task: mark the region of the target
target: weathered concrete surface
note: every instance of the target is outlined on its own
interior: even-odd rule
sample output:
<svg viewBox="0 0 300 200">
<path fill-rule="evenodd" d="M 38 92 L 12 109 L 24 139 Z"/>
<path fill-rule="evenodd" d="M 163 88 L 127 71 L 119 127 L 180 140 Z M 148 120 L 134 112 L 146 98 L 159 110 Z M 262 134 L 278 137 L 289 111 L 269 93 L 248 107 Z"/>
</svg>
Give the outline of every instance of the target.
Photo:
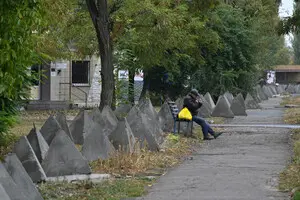
<svg viewBox="0 0 300 200">
<path fill-rule="evenodd" d="M 45 139 L 44 138 L 39 131 L 37 131 L 35 127 L 34 127 L 27 136 L 27 138 L 31 146 L 34 151 L 36 156 L 40 163 L 43 161 L 49 148 L 49 146 Z"/>
<path fill-rule="evenodd" d="M 58 176 L 78 174 L 90 174 L 91 170 L 88 164 L 88 161 L 83 157 L 69 137 L 63 130 L 57 132 L 55 137 L 49 148 L 49 150 L 42 164 L 43 168 L 48 177 Z"/>
<path fill-rule="evenodd" d="M 31 179 L 27 173 L 22 165 L 22 164 L 15 154 L 10 154 L 6 156 L 4 165 L 7 171 L 10 175 L 12 179 L 27 197 L 28 199 L 33 200 L 43 200 L 42 196 L 41 195 L 33 183 Z"/>
<path fill-rule="evenodd" d="M 33 149 L 30 144 L 27 138 L 28 137 L 22 136 L 19 140 L 15 145 L 13 151 L 21 162 L 28 174 L 31 178 L 33 182 L 38 182 L 42 181 L 46 179 L 46 175 L 38 159 L 35 154 Z"/>
<path fill-rule="evenodd" d="M 171 171 L 161 178 L 150 190 L 148 196 L 138 199 L 151 200 L 249 200 L 287 200 L 290 194 L 278 192 L 276 188 L 279 174 L 284 168 L 290 156 L 288 141 L 289 137 L 288 131 L 283 129 L 245 128 L 228 128 L 221 137 L 215 140 L 205 142 L 203 147 L 193 156 L 193 160 L 189 160 L 185 162 L 179 167 Z M 252 123 L 255 121 L 274 123 L 282 123 L 283 109 L 272 109 L 268 107 L 262 112 L 258 110 L 250 112 L 248 117 L 237 117 L 233 119 L 234 123 L 241 121 Z M 271 99 L 270 105 L 278 104 L 280 99 Z M 272 115 L 277 115 L 271 118 L 267 117 Z"/>
</svg>

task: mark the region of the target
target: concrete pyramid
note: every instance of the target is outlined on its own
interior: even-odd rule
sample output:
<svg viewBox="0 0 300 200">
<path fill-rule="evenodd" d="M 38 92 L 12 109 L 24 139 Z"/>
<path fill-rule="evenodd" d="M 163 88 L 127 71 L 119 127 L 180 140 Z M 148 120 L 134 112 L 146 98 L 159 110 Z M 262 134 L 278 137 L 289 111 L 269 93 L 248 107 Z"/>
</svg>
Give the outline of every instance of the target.
<svg viewBox="0 0 300 200">
<path fill-rule="evenodd" d="M 62 176 L 66 175 L 81 174 L 90 174 L 91 170 L 88 164 L 88 162 L 81 154 L 77 149 L 75 145 L 63 130 L 57 132 L 50 146 L 46 157 L 42 163 L 43 168 L 48 177 Z"/>
<path fill-rule="evenodd" d="M 235 96 L 231 95 L 233 94 L 228 91 L 227 90 L 224 94 L 224 95 L 227 99 L 230 105 L 232 104 L 234 97 Z"/>
<path fill-rule="evenodd" d="M 103 117 L 99 109 L 100 108 L 94 108 L 90 114 L 90 116 L 93 122 L 95 122 L 99 124 L 102 128 L 103 130 L 105 126 L 105 122 Z M 108 134 L 107 132 L 106 134 Z"/>
<path fill-rule="evenodd" d="M 172 132 L 174 128 L 174 120 L 172 116 L 171 110 L 167 102 L 165 102 L 162 106 L 158 114 L 160 126 L 164 132 Z"/>
<path fill-rule="evenodd" d="M 99 159 L 105 160 L 112 156 L 114 154 L 115 150 L 113 146 L 109 140 L 103 129 L 98 123 L 94 122 L 95 123 L 92 123 L 82 148 L 82 155 L 89 161 L 93 161 Z"/>
<path fill-rule="evenodd" d="M 295 88 L 295 92 L 296 94 L 300 94 L 300 85 L 296 85 Z"/>
<path fill-rule="evenodd" d="M 127 116 L 128 112 L 131 110 L 132 106 L 129 104 L 121 104 L 121 105 L 117 107 L 117 108 L 114 112 L 114 113 L 117 118 L 117 119 L 121 119 Z"/>
<path fill-rule="evenodd" d="M 289 84 L 286 90 L 288 93 L 293 94 L 296 92 L 295 89 L 295 85 Z"/>
<path fill-rule="evenodd" d="M 62 112 L 59 112 L 57 113 L 55 118 L 61 127 L 61 129 L 65 131 L 65 133 L 69 136 L 72 141 L 73 141 L 73 138 L 68 126 L 67 122 L 66 117 Z"/>
<path fill-rule="evenodd" d="M 270 90 L 267 86 L 263 86 L 262 90 L 263 88 L 263 91 L 268 98 L 272 98 L 273 96 L 272 92 Z"/>
<path fill-rule="evenodd" d="M 41 195 L 33 183 L 31 179 L 28 175 L 21 163 L 15 154 L 10 154 L 5 158 L 5 162 L 4 165 L 8 173 L 9 173 L 13 180 L 26 196 L 31 200 L 43 200 L 42 196 Z"/>
<path fill-rule="evenodd" d="M 61 127 L 56 119 L 51 115 L 47 120 L 42 127 L 40 131 L 43 136 L 48 144 L 49 145 L 50 145 L 52 141 L 55 136 L 56 132 L 61 129 Z"/>
<path fill-rule="evenodd" d="M 258 103 L 254 100 L 252 96 L 248 93 L 246 97 L 245 102 L 246 109 L 261 109 L 261 108 Z"/>
<path fill-rule="evenodd" d="M 241 93 L 239 93 L 234 99 L 232 104 L 231 105 L 230 109 L 231 109 L 235 116 L 247 116 L 245 103 L 244 100 L 244 99 Z"/>
<path fill-rule="evenodd" d="M 218 117 L 233 118 L 234 116 L 234 115 L 231 109 L 230 110 L 230 105 L 226 97 L 222 95 L 219 98 L 215 108 L 212 113 L 213 118 L 214 117 Z"/>
<path fill-rule="evenodd" d="M 101 113 L 105 124 L 105 128 L 107 132 L 106 132 L 108 136 L 115 128 L 116 128 L 118 124 L 118 120 L 113 112 L 110 107 L 106 106 L 105 106 L 102 111 Z"/>
<path fill-rule="evenodd" d="M 180 97 L 175 101 L 175 103 L 177 106 L 180 111 L 183 107 L 184 99 L 185 98 Z"/>
<path fill-rule="evenodd" d="M 13 180 L 12 178 L 7 171 L 5 167 L 1 162 L 0 165 L 0 185 L 3 187 L 0 187 L 0 194 L 1 200 L 3 199 L 4 200 L 8 199 L 11 200 L 29 200 L 30 198 L 26 196 L 23 192 Z"/>
<path fill-rule="evenodd" d="M 110 134 L 109 138 L 115 148 L 116 149 L 120 151 L 130 152 L 130 153 L 134 152 L 135 140 L 135 138 L 129 125 L 126 118 L 122 119 L 124 120 L 119 121 L 117 128 Z"/>
<path fill-rule="evenodd" d="M 258 85 L 259 86 L 255 86 L 257 87 L 255 88 L 259 97 L 262 101 L 264 100 L 268 100 L 268 96 L 264 93 L 263 89 Z"/>
<path fill-rule="evenodd" d="M 135 137 L 136 138 L 137 138 L 141 148 L 144 148 L 146 143 L 148 145 L 147 146 L 150 150 L 155 151 L 159 150 L 159 144 L 156 140 L 154 132 L 155 128 L 151 126 L 149 122 L 147 117 L 141 112 L 137 106 L 134 106 L 128 114 L 127 116 L 127 120 Z"/>
<path fill-rule="evenodd" d="M 15 152 L 18 158 L 21 162 L 26 171 L 31 178 L 33 182 L 38 182 L 42 181 L 46 179 L 46 175 L 39 161 L 34 152 L 34 151 L 29 142 L 25 136 L 22 136 L 16 144 L 15 143 L 14 150 L 14 154 Z"/>
<path fill-rule="evenodd" d="M 269 87 L 273 95 L 277 95 L 278 93 L 274 85 L 270 85 L 267 87 Z"/>
<path fill-rule="evenodd" d="M 199 110 L 198 115 L 198 116 L 206 118 L 209 117 L 211 117 L 212 110 L 209 104 L 205 99 L 204 97 L 202 100 L 202 105 Z"/>
<path fill-rule="evenodd" d="M 36 131 L 36 130 L 35 126 L 30 132 L 27 137 L 28 140 L 31 146 L 34 151 L 37 158 L 40 163 L 41 163 L 43 159 L 44 159 L 49 148 L 49 146 L 40 132 Z"/>
<path fill-rule="evenodd" d="M 152 104 L 150 99 L 145 99 L 139 106 L 140 111 L 144 114 L 147 119 L 149 125 L 153 126 L 152 127 L 153 132 L 152 133 L 155 137 L 156 140 L 160 145 L 163 141 L 163 132 L 160 126 L 159 119 L 158 115 Z"/>
<path fill-rule="evenodd" d="M 205 99 L 208 103 L 212 111 L 215 107 L 215 104 L 209 92 L 207 92 L 204 97 Z"/>
<path fill-rule="evenodd" d="M 0 184 L 0 199 L 3 200 L 11 200 L 11 199 L 6 192 L 1 183 Z"/>
<path fill-rule="evenodd" d="M 92 120 L 87 111 L 82 110 L 79 113 L 75 118 L 70 125 L 70 131 L 72 135 L 74 143 L 77 144 L 82 145 L 84 141 L 84 139 L 92 121 Z"/>
</svg>

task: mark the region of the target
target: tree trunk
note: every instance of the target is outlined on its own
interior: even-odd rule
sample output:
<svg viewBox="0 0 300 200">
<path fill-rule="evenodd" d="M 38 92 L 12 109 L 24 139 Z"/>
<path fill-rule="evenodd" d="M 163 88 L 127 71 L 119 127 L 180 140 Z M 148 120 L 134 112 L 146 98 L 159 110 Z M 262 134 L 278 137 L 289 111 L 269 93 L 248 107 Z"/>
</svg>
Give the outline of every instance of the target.
<svg viewBox="0 0 300 200">
<path fill-rule="evenodd" d="M 114 86 L 115 83 L 114 80 L 112 57 L 112 48 L 109 27 L 109 17 L 107 4 L 107 0 L 86 0 L 87 6 L 93 22 L 96 32 L 98 41 L 99 49 L 101 60 L 101 80 L 102 86 L 101 94 L 100 111 L 106 106 L 112 107 L 112 105 Z"/>
<path fill-rule="evenodd" d="M 135 98 L 134 89 L 134 83 L 135 71 L 134 69 L 130 69 L 129 72 L 129 79 L 128 94 L 128 98 L 129 102 L 133 105 L 135 104 L 135 100 L 134 96 Z"/>
</svg>

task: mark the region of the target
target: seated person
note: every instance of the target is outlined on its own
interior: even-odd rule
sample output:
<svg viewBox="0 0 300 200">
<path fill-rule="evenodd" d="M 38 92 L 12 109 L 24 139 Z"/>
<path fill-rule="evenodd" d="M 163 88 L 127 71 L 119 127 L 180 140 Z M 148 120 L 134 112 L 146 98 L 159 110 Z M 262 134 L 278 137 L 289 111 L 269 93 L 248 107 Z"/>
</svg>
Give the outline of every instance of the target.
<svg viewBox="0 0 300 200">
<path fill-rule="evenodd" d="M 192 116 L 192 121 L 196 122 L 198 124 L 202 127 L 203 136 L 204 140 L 209 140 L 213 139 L 209 137 L 209 134 L 212 135 L 215 139 L 221 135 L 223 133 L 217 133 L 213 131 L 213 130 L 207 122 L 202 118 L 197 116 L 198 112 L 198 110 L 202 105 L 202 100 L 200 99 L 200 95 L 196 89 L 192 89 L 190 93 L 185 97 L 184 101 L 183 108 L 185 107 L 191 112 Z"/>
</svg>

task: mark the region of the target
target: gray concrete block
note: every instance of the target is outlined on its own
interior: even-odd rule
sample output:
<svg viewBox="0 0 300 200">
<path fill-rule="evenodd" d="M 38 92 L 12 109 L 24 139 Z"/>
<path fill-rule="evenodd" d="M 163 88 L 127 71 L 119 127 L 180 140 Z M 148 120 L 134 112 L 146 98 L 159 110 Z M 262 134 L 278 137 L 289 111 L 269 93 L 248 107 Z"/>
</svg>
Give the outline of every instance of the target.
<svg viewBox="0 0 300 200">
<path fill-rule="evenodd" d="M 286 89 L 286 92 L 290 93 L 291 94 L 292 94 L 296 93 L 295 89 L 295 85 L 291 84 L 289 84 Z"/>
<path fill-rule="evenodd" d="M 86 136 L 87 131 L 92 121 L 91 117 L 88 112 L 89 111 L 81 110 L 71 123 L 69 128 L 73 138 L 74 143 L 77 144 L 81 145 L 84 143 L 84 139 Z"/>
<path fill-rule="evenodd" d="M 102 111 L 101 113 L 105 124 L 105 128 L 108 136 L 117 126 L 118 122 L 118 120 L 113 112 L 110 107 L 106 106 L 105 106 Z"/>
<path fill-rule="evenodd" d="M 58 176 L 78 174 L 90 174 L 91 170 L 88 164 L 88 162 L 81 154 L 78 150 L 75 145 L 63 130 L 59 130 L 56 134 L 54 139 L 49 147 L 49 150 L 46 157 L 42 163 L 43 168 L 48 177 Z"/>
<path fill-rule="evenodd" d="M 51 115 L 47 120 L 42 127 L 40 131 L 43 136 L 48 144 L 49 145 L 50 145 L 52 141 L 55 136 L 56 132 L 61 129 L 61 127 L 55 118 Z"/>
<path fill-rule="evenodd" d="M 184 99 L 185 98 L 180 97 L 175 101 L 175 103 L 177 106 L 180 111 L 183 107 Z"/>
<path fill-rule="evenodd" d="M 246 109 L 261 109 L 261 108 L 258 103 L 254 100 L 252 96 L 248 93 L 246 97 L 245 102 Z"/>
<path fill-rule="evenodd" d="M 61 112 L 58 112 L 55 117 L 55 118 L 59 124 L 62 130 L 64 130 L 67 135 L 69 136 L 72 141 L 73 141 L 73 138 L 68 126 L 65 114 Z"/>
<path fill-rule="evenodd" d="M 1 183 L 0 184 L 0 199 L 3 200 L 11 200 L 11 199 L 6 192 Z"/>
<path fill-rule="evenodd" d="M 21 162 L 26 171 L 31 178 L 34 183 L 42 181 L 46 179 L 46 175 L 39 161 L 34 152 L 34 151 L 29 142 L 25 136 L 22 136 L 19 140 L 15 145 L 13 151 Z"/>
<path fill-rule="evenodd" d="M 239 94 L 234 98 L 233 103 L 232 103 L 230 108 L 236 117 L 237 116 L 247 116 L 245 102 L 244 104 L 244 99 L 241 93 Z"/>
<path fill-rule="evenodd" d="M 35 127 L 34 127 L 27 136 L 27 138 L 39 162 L 41 163 L 43 159 L 44 159 L 49 148 L 49 146 L 45 139 L 44 138 L 39 131 L 37 131 Z"/>
<path fill-rule="evenodd" d="M 208 103 L 212 111 L 214 109 L 216 105 L 215 104 L 209 92 L 207 92 L 204 97 L 205 99 Z"/>
<path fill-rule="evenodd" d="M 151 125 L 152 133 L 155 137 L 155 138 L 159 145 L 160 144 L 163 142 L 163 132 L 160 126 L 159 119 L 158 115 L 152 104 L 150 99 L 145 99 L 139 106 L 140 111 L 144 114 L 147 119 L 149 125 Z"/>
<path fill-rule="evenodd" d="M 3 199 L 7 198 L 7 195 L 9 198 L 7 199 L 13 200 L 25 200 L 29 199 L 17 185 L 12 179 L 2 163 L 0 163 L 0 185 L 2 185 L 2 189 L 3 187 L 0 198 L 1 197 L 3 196 Z M 6 195 L 3 191 L 3 188 L 6 193 Z M 2 198 L 0 199 L 2 200 Z"/>
<path fill-rule="evenodd" d="M 127 115 L 131 109 L 133 107 L 129 104 L 121 104 L 121 106 L 120 104 L 114 112 L 115 115 L 119 120 L 127 116 Z"/>
<path fill-rule="evenodd" d="M 123 119 L 119 121 L 117 128 L 110 134 L 109 139 L 112 143 L 116 150 L 128 152 L 132 153 L 133 151 L 134 153 L 135 143 L 135 138 L 129 125 L 126 118 L 123 118 Z"/>
<path fill-rule="evenodd" d="M 231 95 L 233 94 L 228 91 L 226 91 L 223 96 L 225 96 L 227 99 L 230 105 L 232 104 L 234 97 L 235 96 Z"/>
<path fill-rule="evenodd" d="M 264 93 L 268 98 L 272 98 L 273 96 L 272 92 L 270 91 L 269 87 L 266 86 L 262 86 L 264 87 L 262 88 Z"/>
<path fill-rule="evenodd" d="M 7 171 L 10 175 L 12 179 L 27 197 L 28 199 L 33 200 L 43 200 L 42 196 L 41 195 L 34 184 L 31 179 L 22 165 L 22 164 L 15 154 L 10 154 L 6 156 L 4 165 Z"/>
<path fill-rule="evenodd" d="M 149 150 L 155 151 L 159 150 L 159 143 L 156 141 L 153 128 L 147 119 L 147 117 L 141 112 L 137 106 L 134 106 L 128 114 L 127 116 L 127 120 L 129 124 L 134 135 L 137 139 L 140 144 L 140 147 L 143 148 L 147 146 Z"/>
<path fill-rule="evenodd" d="M 222 95 L 219 98 L 215 108 L 212 113 L 213 118 L 214 117 L 218 117 L 233 118 L 234 116 L 234 115 L 231 109 L 230 110 L 230 105 L 226 97 Z"/>
<path fill-rule="evenodd" d="M 174 128 L 174 120 L 169 106 L 167 102 L 165 102 L 162 106 L 158 114 L 160 126 L 164 132 L 173 132 Z"/>
<path fill-rule="evenodd" d="M 256 90 L 259 97 L 262 101 L 264 100 L 268 100 L 268 97 L 264 92 L 263 90 L 259 85 L 255 87 Z"/>
<path fill-rule="evenodd" d="M 115 150 L 113 146 L 109 140 L 103 128 L 100 124 L 94 122 L 89 126 L 91 126 L 85 139 L 82 149 L 82 154 L 88 161 L 92 161 L 100 159 L 105 160 L 109 158 L 114 154 Z"/>
<path fill-rule="evenodd" d="M 198 116 L 206 118 L 211 117 L 212 110 L 210 105 L 205 99 L 204 97 L 202 100 L 202 105 L 199 110 L 198 115 Z"/>
</svg>

